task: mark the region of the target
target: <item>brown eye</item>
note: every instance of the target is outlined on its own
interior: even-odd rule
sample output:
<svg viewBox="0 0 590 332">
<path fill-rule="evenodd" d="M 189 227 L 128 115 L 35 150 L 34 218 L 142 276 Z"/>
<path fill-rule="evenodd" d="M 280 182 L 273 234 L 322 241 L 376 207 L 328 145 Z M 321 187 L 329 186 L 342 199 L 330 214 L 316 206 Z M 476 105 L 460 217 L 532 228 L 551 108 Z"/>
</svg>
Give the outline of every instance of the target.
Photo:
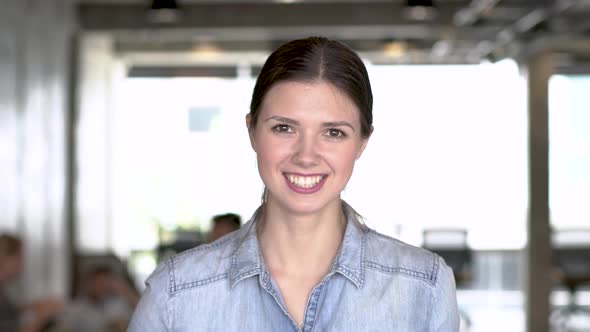
<svg viewBox="0 0 590 332">
<path fill-rule="evenodd" d="M 328 136 L 336 138 L 345 137 L 346 135 L 342 130 L 334 128 L 332 128 L 327 131 Z"/>
<path fill-rule="evenodd" d="M 277 133 L 289 133 L 293 132 L 289 125 L 283 124 L 279 124 L 272 127 L 272 130 Z"/>
</svg>

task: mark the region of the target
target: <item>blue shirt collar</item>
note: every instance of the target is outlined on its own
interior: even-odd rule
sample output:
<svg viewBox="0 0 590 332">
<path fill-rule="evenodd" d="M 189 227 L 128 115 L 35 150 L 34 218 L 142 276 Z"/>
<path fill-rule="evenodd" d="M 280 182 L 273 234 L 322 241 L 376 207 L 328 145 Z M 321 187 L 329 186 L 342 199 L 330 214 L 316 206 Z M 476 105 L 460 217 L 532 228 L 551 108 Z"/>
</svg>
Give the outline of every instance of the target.
<svg viewBox="0 0 590 332">
<path fill-rule="evenodd" d="M 366 234 L 369 230 L 364 224 L 359 221 L 360 217 L 346 202 L 342 201 L 343 208 L 347 221 L 347 225 L 341 246 L 330 273 L 339 273 L 355 284 L 356 287 L 360 289 L 364 285 L 365 277 L 365 270 Z M 233 288 L 236 283 L 244 279 L 255 275 L 259 275 L 261 285 L 267 285 L 269 282 L 269 274 L 264 264 L 256 233 L 256 226 L 261 210 L 259 207 L 250 220 L 239 230 L 233 245 L 234 245 L 229 273 L 229 277 L 230 287 Z"/>
</svg>

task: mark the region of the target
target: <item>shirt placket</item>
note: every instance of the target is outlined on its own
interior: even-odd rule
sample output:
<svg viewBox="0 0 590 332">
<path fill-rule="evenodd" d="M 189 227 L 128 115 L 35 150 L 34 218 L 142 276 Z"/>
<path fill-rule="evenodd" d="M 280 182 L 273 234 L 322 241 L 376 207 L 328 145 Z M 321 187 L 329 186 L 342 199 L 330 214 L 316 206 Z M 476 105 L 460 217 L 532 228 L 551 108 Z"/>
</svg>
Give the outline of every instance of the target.
<svg viewBox="0 0 590 332">
<path fill-rule="evenodd" d="M 266 271 L 262 273 L 260 282 L 263 289 L 272 296 L 276 304 L 279 306 L 285 317 L 290 323 L 292 327 L 294 332 L 301 332 L 301 331 L 297 323 L 288 312 L 284 304 L 281 300 L 278 289 L 275 289 L 270 279 L 270 274 Z"/>
<path fill-rule="evenodd" d="M 326 284 L 326 281 L 323 281 L 315 287 L 312 291 L 309 297 L 305 312 L 303 325 L 301 330 L 303 332 L 312 331 L 314 324 L 318 314 L 319 304 L 319 300 L 323 290 Z"/>
</svg>

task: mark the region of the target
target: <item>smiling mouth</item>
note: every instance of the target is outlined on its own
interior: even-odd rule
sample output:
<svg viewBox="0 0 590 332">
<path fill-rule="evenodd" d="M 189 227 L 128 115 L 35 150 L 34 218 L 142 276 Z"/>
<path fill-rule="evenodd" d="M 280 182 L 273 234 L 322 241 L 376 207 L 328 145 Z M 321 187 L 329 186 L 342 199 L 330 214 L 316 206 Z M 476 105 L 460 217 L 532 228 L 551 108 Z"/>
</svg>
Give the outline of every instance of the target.
<svg viewBox="0 0 590 332">
<path fill-rule="evenodd" d="M 307 176 L 291 174 L 286 174 L 285 172 L 285 176 L 290 183 L 298 187 L 307 189 L 312 188 L 319 184 L 327 175 L 315 175 Z"/>
</svg>

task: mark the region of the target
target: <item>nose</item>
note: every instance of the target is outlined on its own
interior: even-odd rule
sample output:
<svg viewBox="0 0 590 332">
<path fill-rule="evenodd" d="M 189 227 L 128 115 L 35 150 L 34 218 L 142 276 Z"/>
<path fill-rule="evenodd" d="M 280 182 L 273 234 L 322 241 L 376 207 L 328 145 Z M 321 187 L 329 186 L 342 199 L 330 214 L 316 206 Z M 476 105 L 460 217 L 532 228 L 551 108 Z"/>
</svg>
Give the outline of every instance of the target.
<svg viewBox="0 0 590 332">
<path fill-rule="evenodd" d="M 308 135 L 303 135 L 299 137 L 293 156 L 293 162 L 297 165 L 304 168 L 309 168 L 318 165 L 320 157 L 318 151 L 318 144 L 312 136 Z"/>
</svg>

